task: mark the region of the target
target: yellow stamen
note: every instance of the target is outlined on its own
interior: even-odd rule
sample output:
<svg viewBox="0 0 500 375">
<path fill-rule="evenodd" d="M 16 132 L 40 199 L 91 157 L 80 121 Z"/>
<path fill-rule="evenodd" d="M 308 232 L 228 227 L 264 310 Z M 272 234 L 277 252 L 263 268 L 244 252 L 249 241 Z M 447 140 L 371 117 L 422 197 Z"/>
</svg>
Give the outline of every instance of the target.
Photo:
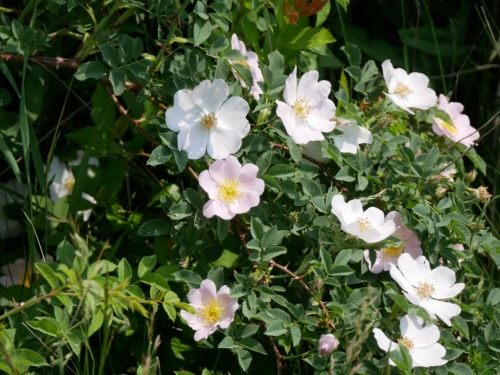
<svg viewBox="0 0 500 375">
<path fill-rule="evenodd" d="M 372 224 L 369 219 L 363 218 L 358 218 L 356 221 L 358 224 L 360 232 L 363 232 L 371 228 L 372 228 Z"/>
<path fill-rule="evenodd" d="M 210 130 L 216 127 L 217 123 L 217 120 L 213 112 L 211 112 L 207 115 L 202 116 L 201 125 L 204 128 L 208 130 Z"/>
<path fill-rule="evenodd" d="M 235 179 L 234 180 L 226 179 L 218 183 L 217 200 L 221 202 L 224 206 L 230 206 L 238 201 L 242 193 L 240 189 L 240 181 Z"/>
<path fill-rule="evenodd" d="M 75 183 L 75 179 L 73 175 L 71 174 L 64 180 L 63 184 L 66 189 L 67 189 L 71 194 L 74 188 Z"/>
<path fill-rule="evenodd" d="M 414 341 L 409 338 L 405 336 L 401 337 L 403 338 L 398 339 L 398 343 L 402 344 L 410 350 L 412 350 L 414 347 Z"/>
<path fill-rule="evenodd" d="M 241 65 L 242 65 L 249 69 L 250 69 L 250 66 L 247 61 L 243 60 L 238 60 L 234 62 Z"/>
<path fill-rule="evenodd" d="M 444 128 L 450 133 L 455 136 L 458 135 L 458 130 L 454 125 L 440 119 L 437 119 L 438 124 L 442 127 Z"/>
<path fill-rule="evenodd" d="M 433 285 L 426 282 L 422 283 L 423 282 L 419 282 L 418 285 L 418 293 L 421 298 L 426 298 L 430 296 L 434 293 L 435 289 Z"/>
<path fill-rule="evenodd" d="M 299 120 L 300 121 L 307 121 L 307 117 L 311 112 L 311 107 L 308 100 L 305 98 L 301 98 L 297 100 L 296 100 L 295 104 L 292 107 L 293 110 L 295 115 Z"/>
<path fill-rule="evenodd" d="M 404 84 L 400 82 L 398 82 L 394 91 L 394 94 L 396 94 L 404 97 L 412 93 L 414 91 Z"/>
<path fill-rule="evenodd" d="M 206 302 L 203 306 L 203 308 L 198 311 L 198 316 L 206 326 L 212 326 L 216 323 L 220 321 L 223 311 L 223 306 L 218 302 L 217 297 Z"/>
<path fill-rule="evenodd" d="M 394 247 L 383 248 L 382 250 L 384 259 L 387 260 L 397 258 L 403 253 L 404 247 L 402 243 L 400 246 Z"/>
</svg>

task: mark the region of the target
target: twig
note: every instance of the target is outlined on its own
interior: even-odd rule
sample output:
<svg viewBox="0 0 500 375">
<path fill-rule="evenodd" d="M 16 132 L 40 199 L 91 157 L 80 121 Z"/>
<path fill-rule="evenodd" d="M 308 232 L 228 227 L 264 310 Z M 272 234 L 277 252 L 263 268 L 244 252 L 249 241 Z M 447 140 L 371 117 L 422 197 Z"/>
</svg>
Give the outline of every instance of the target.
<svg viewBox="0 0 500 375">
<path fill-rule="evenodd" d="M 132 124 L 137 131 L 147 139 L 154 145 L 158 146 L 162 144 L 152 138 L 143 130 L 138 122 L 129 115 L 127 110 L 122 106 L 118 99 L 114 94 L 110 85 L 105 79 L 101 78 L 101 81 L 106 89 L 109 96 L 121 114 Z"/>
<path fill-rule="evenodd" d="M 283 357 L 279 351 L 278 347 L 277 347 L 274 339 L 272 336 L 268 336 L 269 341 L 273 349 L 273 353 L 274 352 L 277 359 L 277 373 L 278 375 L 282 375 L 283 370 L 283 366 L 282 361 Z"/>
<path fill-rule="evenodd" d="M 309 287 L 303 280 L 303 279 L 288 269 L 287 267 L 280 264 L 271 259 L 269 263 L 274 267 L 278 268 L 283 271 L 289 275 L 295 280 L 297 280 L 308 293 L 312 296 L 314 296 L 314 294 Z M 320 301 L 319 303 L 323 311 L 326 311 L 326 306 L 324 302 Z"/>
<path fill-rule="evenodd" d="M 330 179 L 337 187 L 338 188 L 340 193 L 347 192 L 349 191 L 346 188 L 342 186 L 338 180 L 336 180 L 332 173 L 327 169 L 324 163 L 317 160 L 307 155 L 302 153 L 302 157 L 318 166 Z M 273 148 L 278 148 L 286 151 L 290 151 L 288 147 L 282 144 L 271 143 Z"/>
<path fill-rule="evenodd" d="M 191 175 L 192 175 L 198 182 L 199 178 L 197 174 L 192 168 L 193 167 L 188 166 L 187 168 Z"/>
</svg>

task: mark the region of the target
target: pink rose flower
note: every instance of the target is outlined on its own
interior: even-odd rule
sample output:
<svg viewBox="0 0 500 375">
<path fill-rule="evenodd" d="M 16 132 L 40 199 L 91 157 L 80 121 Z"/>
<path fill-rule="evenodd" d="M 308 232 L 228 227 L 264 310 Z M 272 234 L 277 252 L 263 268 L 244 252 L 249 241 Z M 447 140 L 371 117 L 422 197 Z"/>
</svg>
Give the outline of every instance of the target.
<svg viewBox="0 0 500 375">
<path fill-rule="evenodd" d="M 329 354 L 333 352 L 336 348 L 338 346 L 339 342 L 335 337 L 333 334 L 322 334 L 319 340 L 318 347 L 318 352 L 319 354 L 324 356 Z"/>
<path fill-rule="evenodd" d="M 453 122 L 452 125 L 436 117 L 434 118 L 433 131 L 440 136 L 444 135 L 454 142 L 458 142 L 468 147 L 473 146 L 475 141 L 479 139 L 480 135 L 475 128 L 470 125 L 469 117 L 463 114 L 464 107 L 461 103 L 455 102 L 448 102 L 447 98 L 442 94 L 439 95 L 439 104 L 438 108 L 444 110 L 450 117 Z"/>
<path fill-rule="evenodd" d="M 191 289 L 188 294 L 189 303 L 197 312 L 196 316 L 184 310 L 181 310 L 181 315 L 192 329 L 196 331 L 194 337 L 195 341 L 208 338 L 208 336 L 215 332 L 218 326 L 224 329 L 227 328 L 234 319 L 235 312 L 240 307 L 236 299 L 230 297 L 230 289 L 225 285 L 217 292 L 215 283 L 208 279 L 202 281 L 199 289 Z"/>
<path fill-rule="evenodd" d="M 376 257 L 375 262 L 372 267 L 368 250 L 364 250 L 364 256 L 372 273 L 379 273 L 383 271 L 390 271 L 390 264 L 398 265 L 398 258 L 403 253 L 408 253 L 415 259 L 422 255 L 422 250 L 420 246 L 421 243 L 415 234 L 403 225 L 402 226 L 401 215 L 398 211 L 391 211 L 386 215 L 386 220 L 393 220 L 398 228 L 396 230 L 392 235 L 402 240 L 402 244 L 397 247 L 384 248 L 376 252 Z"/>
<path fill-rule="evenodd" d="M 234 156 L 230 155 L 224 161 L 220 160 L 215 161 L 210 167 L 208 171 L 204 171 L 200 174 L 199 179 L 200 186 L 208 193 L 210 200 L 203 206 L 203 213 L 205 217 L 210 218 L 215 215 L 227 220 L 232 219 L 235 215 L 247 212 L 253 207 L 257 206 L 264 191 L 264 181 L 256 177 L 258 172 L 258 167 L 250 163 L 242 166 Z"/>
</svg>

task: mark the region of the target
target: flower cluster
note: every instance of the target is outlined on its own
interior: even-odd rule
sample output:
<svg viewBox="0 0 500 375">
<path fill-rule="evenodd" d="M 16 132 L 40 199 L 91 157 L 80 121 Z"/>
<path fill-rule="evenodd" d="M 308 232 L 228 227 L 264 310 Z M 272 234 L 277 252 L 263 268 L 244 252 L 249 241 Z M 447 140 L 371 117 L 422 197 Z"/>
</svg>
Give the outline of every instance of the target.
<svg viewBox="0 0 500 375">
<path fill-rule="evenodd" d="M 257 177 L 259 170 L 256 164 L 248 162 L 243 166 L 234 154 L 239 152 L 244 137 L 250 132 L 250 124 L 246 117 L 250 109 L 246 100 L 237 96 L 229 97 L 229 86 L 222 80 L 216 79 L 211 82 L 206 79 L 192 90 L 179 90 L 174 97 L 174 105 L 165 112 L 166 126 L 178 133 L 178 148 L 187 152 L 189 159 L 199 159 L 206 153 L 215 160 L 199 177 L 199 184 L 209 198 L 203 208 L 203 214 L 207 219 L 215 216 L 230 221 L 238 214 L 243 214 L 258 206 L 265 189 L 265 182 Z M 331 213 L 337 217 L 342 231 L 366 244 L 364 258 L 371 272 L 377 274 L 387 271 L 400 287 L 409 302 L 425 309 L 432 319 L 440 318 L 447 325 L 451 325 L 451 319 L 460 313 L 460 306 L 442 300 L 455 297 L 464 289 L 464 283 L 455 283 L 455 272 L 443 265 L 432 270 L 415 232 L 404 224 L 402 215 L 397 211 L 391 211 L 386 215 L 380 208 L 372 206 L 365 210 L 360 199 L 352 199 L 347 202 L 343 194 L 335 194 L 331 201 Z M 320 141 L 324 141 L 326 133 L 341 153 L 357 154 L 362 144 L 374 143 L 372 133 L 352 119 L 337 117 L 337 109 L 330 97 L 332 87 L 328 81 L 320 80 L 318 71 L 309 71 L 298 78 L 296 66 L 287 79 L 283 94 L 284 101 L 276 100 L 276 112 L 291 140 L 302 147 L 303 154 L 317 161 L 317 166 L 326 161 Z M 182 316 L 195 331 L 195 340 L 205 339 L 219 328 L 228 328 L 239 306 L 235 299 L 229 296 L 229 288 L 225 285 L 217 292 L 215 284 L 209 279 L 203 281 L 199 289 L 191 289 L 187 298 L 197 314 L 182 311 Z M 407 74 L 402 68 L 396 70 L 388 59 L 382 64 L 383 74 L 387 87 L 386 95 L 394 104 L 412 115 L 415 109 L 428 110 L 436 106 L 438 96 L 428 87 L 429 79 L 421 73 Z M 397 342 L 407 347 L 412 357 L 414 367 L 426 367 L 444 364 L 446 351 L 438 342 L 441 334 L 435 324 L 424 325 L 423 318 L 407 315 L 400 319 L 401 337 Z M 445 135 L 453 141 L 471 146 L 479 135 L 470 125 L 467 116 L 461 114 L 463 107 L 458 103 L 450 103 L 440 94 L 438 109 L 446 112 L 454 123 L 449 123 L 435 116 L 433 130 L 439 135 Z M 247 60 L 229 62 L 246 66 L 252 74 L 253 86 L 249 88 L 233 69 L 234 78 L 257 100 L 264 94 L 260 85 L 263 79 L 256 53 L 247 51 L 243 43 L 234 34 L 231 41 L 232 48 L 239 51 Z M 318 354 L 324 356 L 331 353 L 340 344 L 332 333 L 321 335 L 317 348 Z M 380 348 L 388 352 L 399 349 L 398 345 L 376 327 L 373 332 Z M 449 168 L 435 178 L 452 182 L 455 169 Z M 335 129 L 342 134 L 330 134 Z"/>
</svg>

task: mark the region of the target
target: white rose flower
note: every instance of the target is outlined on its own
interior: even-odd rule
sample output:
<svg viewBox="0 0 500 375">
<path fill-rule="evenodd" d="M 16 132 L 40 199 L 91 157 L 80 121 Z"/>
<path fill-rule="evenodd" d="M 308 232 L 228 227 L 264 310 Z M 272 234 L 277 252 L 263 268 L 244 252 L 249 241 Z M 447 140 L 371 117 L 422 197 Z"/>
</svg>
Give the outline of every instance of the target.
<svg viewBox="0 0 500 375">
<path fill-rule="evenodd" d="M 344 196 L 340 195 L 335 195 L 332 200 L 332 212 L 340 221 L 342 230 L 363 240 L 368 243 L 375 243 L 387 238 L 397 229 L 394 221 L 390 219 L 385 219 L 383 212 L 377 208 L 371 207 L 364 212 L 360 201 L 356 199 L 350 201 L 346 204 Z"/>
<path fill-rule="evenodd" d="M 305 73 L 297 85 L 297 69 L 296 66 L 294 70 L 286 80 L 286 85 L 283 96 L 286 102 L 276 101 L 278 107 L 276 112 L 283 122 L 287 132 L 295 143 L 300 144 L 305 144 L 311 141 L 319 141 L 325 139 L 322 133 L 332 131 L 335 127 L 335 123 L 330 121 L 335 115 L 336 108 L 333 102 L 327 98 L 331 90 L 331 84 L 325 80 L 318 82 L 319 73 L 315 70 Z"/>
<path fill-rule="evenodd" d="M 406 315 L 400 319 L 401 338 L 397 342 L 407 347 L 412 358 L 413 367 L 424 367 L 441 366 L 448 362 L 442 358 L 446 355 L 446 350 L 441 344 L 437 343 L 440 337 L 440 333 L 438 327 L 433 324 L 424 325 L 424 320 L 418 316 L 410 315 Z M 399 351 L 399 345 L 392 341 L 379 329 L 375 328 L 373 331 L 375 338 L 380 349 L 389 352 L 396 350 Z M 389 358 L 389 362 L 393 367 L 396 364 Z"/>
<path fill-rule="evenodd" d="M 198 159 L 206 153 L 214 159 L 224 159 L 231 154 L 235 153 L 240 149 L 243 137 L 247 135 L 250 130 L 250 125 L 246 117 L 250 109 L 248 103 L 240 97 L 232 97 L 228 99 L 229 87 L 225 82 L 219 79 L 212 81 L 204 80 L 192 90 L 184 89 L 177 92 L 174 97 L 174 106 L 165 111 L 166 125 L 175 132 L 179 132 L 178 139 L 178 149 L 187 151 L 189 159 Z"/>
<path fill-rule="evenodd" d="M 431 271 L 428 261 L 423 255 L 414 260 L 410 254 L 406 253 L 400 256 L 398 260 L 398 265 L 391 264 L 390 274 L 403 290 L 403 293 L 410 302 L 425 309 L 432 318 L 436 318 L 436 315 L 449 326 L 452 325 L 450 319 L 459 314 L 461 310 L 459 306 L 452 303 L 440 301 L 438 300 L 454 297 L 460 293 L 466 285 L 463 283 L 455 283 L 456 279 L 455 272 L 446 267 L 440 266 Z"/>
<path fill-rule="evenodd" d="M 389 59 L 382 63 L 383 74 L 388 90 L 387 96 L 399 107 L 412 114 L 415 113 L 409 108 L 414 108 L 426 110 L 436 105 L 437 101 L 436 93 L 432 89 L 428 88 L 429 78 L 423 74 L 414 72 L 409 74 L 403 69 L 399 68 L 395 69 Z"/>
<path fill-rule="evenodd" d="M 67 164 L 55 156 L 51 162 L 48 176 L 48 180 L 53 179 L 52 183 L 49 188 L 51 200 L 55 203 L 60 199 L 71 194 L 75 184 L 75 178 L 73 173 L 69 167 L 81 165 L 84 154 L 83 150 L 77 150 L 77 159 L 71 161 Z M 98 203 L 93 197 L 86 193 L 82 193 L 82 198 L 94 204 Z M 88 221 L 91 214 L 91 209 L 83 211 L 79 211 L 78 214 L 83 214 L 84 221 Z M 99 166 L 99 162 L 97 158 L 94 157 L 90 157 L 88 163 L 90 165 Z"/>
<path fill-rule="evenodd" d="M 257 101 L 263 92 L 257 82 L 264 82 L 263 75 L 258 63 L 258 57 L 256 53 L 251 51 L 247 51 L 245 46 L 243 42 L 239 40 L 235 33 L 233 34 L 231 40 L 231 49 L 239 51 L 249 59 L 245 61 L 241 60 L 233 61 L 231 62 L 246 66 L 250 70 L 253 80 L 253 84 L 250 90 L 250 92 Z M 233 70 L 234 77 L 239 80 L 242 87 L 247 88 L 246 83 L 239 77 L 237 73 Z"/>
<path fill-rule="evenodd" d="M 368 130 L 358 125 L 357 125 L 356 121 L 340 118 L 334 118 L 333 120 L 336 124 L 336 128 L 345 134 L 341 136 L 336 136 L 333 140 L 336 147 L 343 153 L 347 153 L 356 154 L 360 144 L 370 144 L 373 142 L 373 138 L 372 133 Z"/>
</svg>

